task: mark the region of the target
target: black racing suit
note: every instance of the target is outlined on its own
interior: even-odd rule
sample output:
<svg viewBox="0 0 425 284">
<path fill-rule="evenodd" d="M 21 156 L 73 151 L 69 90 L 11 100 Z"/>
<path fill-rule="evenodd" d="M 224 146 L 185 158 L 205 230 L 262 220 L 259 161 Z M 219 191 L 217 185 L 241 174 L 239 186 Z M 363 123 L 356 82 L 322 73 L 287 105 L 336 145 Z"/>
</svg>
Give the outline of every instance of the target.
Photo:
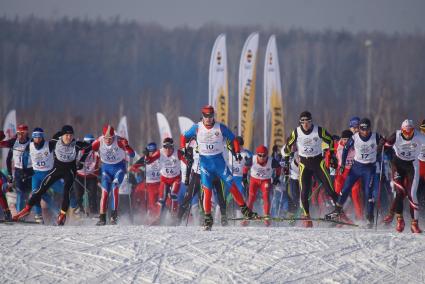
<svg viewBox="0 0 425 284">
<path fill-rule="evenodd" d="M 88 153 L 91 149 L 91 145 L 81 141 L 72 140 L 71 144 L 65 145 L 61 142 L 60 132 L 54 135 L 53 139 L 49 141 L 49 147 L 54 151 L 54 165 L 47 176 L 43 180 L 40 188 L 35 191 L 28 202 L 31 207 L 40 202 L 42 196 L 54 183 L 60 179 L 64 180 L 64 193 L 61 209 L 61 213 L 66 214 L 69 207 L 70 195 L 77 169 L 76 164 L 76 160 L 78 152 L 83 149 L 86 149 L 80 161 L 84 162 Z M 67 149 L 69 154 L 64 157 L 57 156 L 64 154 L 57 150 L 59 144 L 61 148 Z"/>
<path fill-rule="evenodd" d="M 301 202 L 302 207 L 305 216 L 309 216 L 310 213 L 309 208 L 309 199 L 312 188 L 312 180 L 313 176 L 321 182 L 326 192 L 332 199 L 335 205 L 338 195 L 334 190 L 328 170 L 326 167 L 322 154 L 311 157 L 305 157 L 299 152 L 300 159 L 299 166 L 299 179 Z M 292 131 L 287 143 L 284 147 L 285 160 L 289 163 L 289 157 L 292 151 L 292 147 L 297 141 L 298 135 L 296 129 Z M 329 149 L 332 156 L 334 151 L 332 137 L 324 128 L 318 126 L 318 134 L 322 141 L 329 145 Z M 301 131 L 306 135 L 311 134 L 314 128 L 313 126 L 307 131 L 300 127 Z"/>
</svg>

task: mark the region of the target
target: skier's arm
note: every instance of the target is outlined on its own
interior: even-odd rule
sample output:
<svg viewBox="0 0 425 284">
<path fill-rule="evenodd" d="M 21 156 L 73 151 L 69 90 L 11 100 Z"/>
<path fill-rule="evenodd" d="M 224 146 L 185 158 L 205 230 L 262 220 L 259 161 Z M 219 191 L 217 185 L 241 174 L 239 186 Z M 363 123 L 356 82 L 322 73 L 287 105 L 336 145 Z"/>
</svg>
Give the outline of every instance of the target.
<svg viewBox="0 0 425 284">
<path fill-rule="evenodd" d="M 292 144 L 293 146 L 295 142 L 296 144 L 297 138 L 297 131 L 295 130 L 294 129 L 291 133 L 290 137 L 287 139 L 287 143 L 285 145 L 282 150 L 282 153 L 285 158 L 286 162 L 288 160 L 290 155 L 292 151 Z"/>
<path fill-rule="evenodd" d="M 100 142 L 99 138 L 94 141 L 92 143 L 91 147 L 93 151 L 99 151 L 100 147 Z"/>
<path fill-rule="evenodd" d="M 76 146 L 78 152 L 80 151 L 84 151 L 81 153 L 83 153 L 80 159 L 80 162 L 83 163 L 84 163 L 88 155 L 92 149 L 91 146 L 92 148 L 91 144 L 81 141 L 77 141 L 76 144 L 77 148 Z"/>
<path fill-rule="evenodd" d="M 10 139 L 3 141 L 0 142 L 0 148 L 11 148 L 13 147 L 16 140 L 16 138 L 11 138 L 13 139 Z"/>
<path fill-rule="evenodd" d="M 128 140 L 124 138 L 120 137 L 119 139 L 118 137 L 118 146 L 124 150 L 125 150 L 128 155 L 132 158 L 136 157 L 135 156 L 135 152 L 129 144 L 128 145 Z"/>
<path fill-rule="evenodd" d="M 231 143 L 233 147 L 233 152 L 236 154 L 240 154 L 240 147 L 239 143 L 236 138 L 234 134 L 229 130 L 229 128 L 222 124 L 220 124 L 220 127 L 223 137 Z"/>
<path fill-rule="evenodd" d="M 192 127 L 180 136 L 180 149 L 184 149 L 186 147 L 186 143 L 192 138 L 195 138 L 197 135 L 198 124 L 194 124 Z"/>
<path fill-rule="evenodd" d="M 324 142 L 329 145 L 329 150 L 331 155 L 333 155 L 334 151 L 334 145 L 332 137 L 325 128 L 319 126 L 318 129 L 318 133 L 320 138 L 322 138 L 323 142 Z"/>
</svg>

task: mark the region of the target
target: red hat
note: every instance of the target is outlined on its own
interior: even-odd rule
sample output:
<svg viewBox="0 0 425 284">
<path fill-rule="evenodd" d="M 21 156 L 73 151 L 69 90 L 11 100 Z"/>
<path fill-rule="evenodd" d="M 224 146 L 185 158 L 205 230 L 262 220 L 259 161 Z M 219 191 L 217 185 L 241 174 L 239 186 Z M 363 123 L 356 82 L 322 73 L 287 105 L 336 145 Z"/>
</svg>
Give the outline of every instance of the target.
<svg viewBox="0 0 425 284">
<path fill-rule="evenodd" d="M 114 136 L 115 134 L 114 128 L 110 125 L 105 125 L 103 128 L 103 132 L 102 132 L 104 137 L 106 138 L 110 138 Z"/>
<path fill-rule="evenodd" d="M 257 147 L 256 150 L 256 154 L 263 154 L 267 155 L 268 154 L 268 150 L 266 146 L 262 145 L 261 145 Z"/>
<path fill-rule="evenodd" d="M 209 105 L 207 105 L 203 107 L 201 111 L 202 111 L 202 114 L 207 115 L 212 115 L 214 114 L 214 110 L 213 106 Z"/>
<path fill-rule="evenodd" d="M 18 124 L 17 131 L 17 132 L 21 132 L 28 131 L 28 126 L 24 124 L 20 124 L 19 126 Z"/>
</svg>

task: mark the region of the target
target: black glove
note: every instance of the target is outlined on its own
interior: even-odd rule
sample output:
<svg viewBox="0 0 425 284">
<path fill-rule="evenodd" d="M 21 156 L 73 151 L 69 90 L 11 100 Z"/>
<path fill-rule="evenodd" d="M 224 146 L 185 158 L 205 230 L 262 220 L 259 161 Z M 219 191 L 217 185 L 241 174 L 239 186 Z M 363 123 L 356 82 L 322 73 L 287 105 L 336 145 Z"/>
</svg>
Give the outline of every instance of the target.
<svg viewBox="0 0 425 284">
<path fill-rule="evenodd" d="M 242 182 L 245 189 L 249 188 L 248 187 L 248 179 L 246 174 L 244 174 L 243 177 Z"/>
<path fill-rule="evenodd" d="M 146 148 L 143 150 L 143 154 L 146 158 L 148 156 L 149 152 Z"/>
<path fill-rule="evenodd" d="M 339 173 L 342 175 L 345 169 L 345 166 L 343 165 L 341 165 L 339 169 Z"/>
<path fill-rule="evenodd" d="M 273 185 L 277 185 L 280 184 L 280 180 L 278 176 L 275 176 L 273 179 L 272 183 Z"/>
<path fill-rule="evenodd" d="M 13 183 L 13 176 L 12 175 L 8 175 L 7 178 L 7 182 L 9 183 Z"/>
<path fill-rule="evenodd" d="M 335 155 L 332 155 L 330 158 L 330 167 L 331 167 L 335 169 L 338 167 L 338 160 Z"/>
<path fill-rule="evenodd" d="M 242 157 L 240 153 L 235 153 L 235 157 L 236 161 L 240 162 L 241 160 L 242 162 Z"/>
</svg>

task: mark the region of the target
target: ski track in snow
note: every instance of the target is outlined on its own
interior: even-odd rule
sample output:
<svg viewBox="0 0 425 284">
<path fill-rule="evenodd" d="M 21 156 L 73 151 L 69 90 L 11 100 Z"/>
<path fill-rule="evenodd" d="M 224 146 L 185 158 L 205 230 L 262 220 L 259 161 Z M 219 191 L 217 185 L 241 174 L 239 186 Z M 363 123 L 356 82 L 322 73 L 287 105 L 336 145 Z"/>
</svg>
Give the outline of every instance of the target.
<svg viewBox="0 0 425 284">
<path fill-rule="evenodd" d="M 0 249 L 0 283 L 183 283 L 364 283 L 425 283 L 425 235 L 414 235 L 407 231 L 399 235 L 391 229 L 372 230 L 345 228 L 328 228 L 318 227 L 311 229 L 292 227 L 261 228 L 257 227 L 213 227 L 212 232 L 207 232 L 198 227 L 182 227 L 110 226 L 101 227 L 91 226 L 69 226 L 61 227 L 15 224 L 17 225 L 0 225 L 1 244 Z"/>
</svg>

